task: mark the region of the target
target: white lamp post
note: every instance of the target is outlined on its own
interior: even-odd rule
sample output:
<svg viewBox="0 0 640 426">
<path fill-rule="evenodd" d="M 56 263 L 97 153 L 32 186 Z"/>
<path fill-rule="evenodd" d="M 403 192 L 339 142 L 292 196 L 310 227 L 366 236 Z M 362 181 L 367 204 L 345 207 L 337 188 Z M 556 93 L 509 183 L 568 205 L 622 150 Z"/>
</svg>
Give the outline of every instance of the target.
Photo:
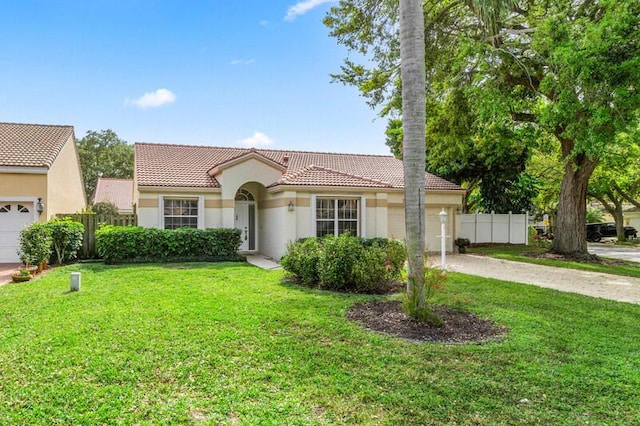
<svg viewBox="0 0 640 426">
<path fill-rule="evenodd" d="M 441 267 L 442 271 L 446 271 L 446 229 L 447 213 L 443 207 L 439 215 L 441 226 Z"/>
</svg>

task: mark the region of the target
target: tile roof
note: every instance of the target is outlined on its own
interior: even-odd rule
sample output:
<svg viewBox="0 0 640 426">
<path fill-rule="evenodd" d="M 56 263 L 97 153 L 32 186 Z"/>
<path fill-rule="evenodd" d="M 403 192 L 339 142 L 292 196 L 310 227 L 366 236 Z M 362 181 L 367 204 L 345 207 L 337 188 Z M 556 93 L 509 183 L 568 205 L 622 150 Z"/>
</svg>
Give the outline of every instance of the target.
<svg viewBox="0 0 640 426">
<path fill-rule="evenodd" d="M 98 178 L 93 198 L 93 203 L 108 201 L 112 202 L 119 210 L 132 210 L 133 194 L 133 179 Z"/>
<path fill-rule="evenodd" d="M 0 166 L 43 167 L 51 167 L 57 156 L 66 142 L 73 134 L 73 126 L 29 124 L 0 122 Z"/>
<path fill-rule="evenodd" d="M 286 174 L 276 183 L 271 186 L 282 185 L 301 185 L 324 186 L 341 186 L 364 187 L 372 187 L 389 188 L 394 187 L 389 183 L 367 178 L 333 170 L 327 168 L 311 165 L 310 166 L 302 168 L 293 173 Z"/>
<path fill-rule="evenodd" d="M 390 188 L 404 188 L 403 166 L 401 161 L 391 156 L 330 153 L 258 149 L 140 143 L 135 143 L 135 164 L 138 186 L 197 187 L 220 187 L 219 182 L 207 172 L 218 165 L 239 157 L 250 152 L 255 152 L 287 168 L 281 179 L 269 186 L 290 185 L 371 187 Z M 430 190 L 461 190 L 459 186 L 427 172 L 426 188 Z"/>
</svg>

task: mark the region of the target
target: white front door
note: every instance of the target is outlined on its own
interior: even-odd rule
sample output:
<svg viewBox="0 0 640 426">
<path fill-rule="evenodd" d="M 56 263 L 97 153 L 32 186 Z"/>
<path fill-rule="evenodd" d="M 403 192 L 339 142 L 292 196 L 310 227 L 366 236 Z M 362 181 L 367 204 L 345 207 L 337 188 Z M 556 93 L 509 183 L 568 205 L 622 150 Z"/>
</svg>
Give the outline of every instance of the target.
<svg viewBox="0 0 640 426">
<path fill-rule="evenodd" d="M 256 207 L 255 202 L 239 201 L 235 201 L 235 228 L 241 230 L 241 245 L 239 249 L 241 251 L 252 251 L 256 250 Z"/>
<path fill-rule="evenodd" d="M 10 263 L 19 262 L 19 258 L 17 251 L 20 246 L 20 231 L 27 225 L 33 222 L 35 219 L 32 202 L 6 202 L 0 201 L 0 263 Z"/>
</svg>

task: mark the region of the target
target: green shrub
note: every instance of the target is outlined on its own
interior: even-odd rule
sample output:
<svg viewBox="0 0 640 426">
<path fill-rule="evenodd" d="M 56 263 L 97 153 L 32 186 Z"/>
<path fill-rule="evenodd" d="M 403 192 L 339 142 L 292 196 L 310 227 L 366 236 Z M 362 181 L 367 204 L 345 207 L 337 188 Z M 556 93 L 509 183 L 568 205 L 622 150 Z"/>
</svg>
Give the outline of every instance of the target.
<svg viewBox="0 0 640 426">
<path fill-rule="evenodd" d="M 52 240 L 50 232 L 46 224 L 38 222 L 34 222 L 20 232 L 20 249 L 17 251 L 21 261 L 26 265 L 39 265 L 48 260 L 50 256 L 52 248 Z"/>
<path fill-rule="evenodd" d="M 373 239 L 364 240 L 364 245 L 376 246 L 382 249 L 385 253 L 385 264 L 387 268 L 393 275 L 394 279 L 398 279 L 404 266 L 407 256 L 406 248 L 403 242 L 394 239 L 380 238 L 371 238 Z"/>
<path fill-rule="evenodd" d="M 281 261 L 282 267 L 300 283 L 307 286 L 339 291 L 365 293 L 384 293 L 389 291 L 399 279 L 406 259 L 406 251 L 404 245 L 399 241 L 382 238 L 366 239 L 351 236 L 346 233 L 338 237 L 330 236 L 321 239 L 315 238 L 302 239 L 288 245 L 287 252 Z"/>
<path fill-rule="evenodd" d="M 377 245 L 368 247 L 364 247 L 359 257 L 355 259 L 352 268 L 352 275 L 355 292 L 371 294 L 374 293 L 386 293 L 393 287 L 394 281 L 394 276 L 392 268 L 387 260 L 387 254 L 382 248 Z"/>
<path fill-rule="evenodd" d="M 165 230 L 153 228 L 111 226 L 107 225 L 100 228 L 96 233 L 96 250 L 106 263 L 139 262 L 205 261 L 235 261 L 243 259 L 237 252 L 241 244 L 240 231 L 236 229 L 216 228 L 203 229 L 181 228 L 174 230 Z"/>
<path fill-rule="evenodd" d="M 303 284 L 309 286 L 314 286 L 319 282 L 318 269 L 318 264 L 320 252 L 322 247 L 319 239 L 315 238 L 302 239 L 295 243 L 290 243 L 287 248 L 287 254 L 282 258 L 280 262 L 284 269 L 292 274 Z"/>
<path fill-rule="evenodd" d="M 438 268 L 429 266 L 425 264 L 424 269 L 424 277 L 418 282 L 413 283 L 414 286 L 420 286 L 424 285 L 424 300 L 427 302 L 423 308 L 420 308 L 418 302 L 419 292 L 405 292 L 403 300 L 403 308 L 405 313 L 409 316 L 421 322 L 425 322 L 434 326 L 441 326 L 444 324 L 442 319 L 435 314 L 431 309 L 428 302 L 436 292 L 443 289 L 447 279 L 446 273 Z"/>
<path fill-rule="evenodd" d="M 471 245 L 470 240 L 466 238 L 455 238 L 454 243 L 458 248 L 459 253 L 463 253 L 462 254 L 466 253 L 466 248 Z"/>
<path fill-rule="evenodd" d="M 77 254 L 82 245 L 84 234 L 84 226 L 79 222 L 74 221 L 68 217 L 52 219 L 45 224 L 52 238 L 52 246 L 53 250 L 51 254 L 54 261 L 60 264 L 74 260 L 77 256 Z"/>
<path fill-rule="evenodd" d="M 353 268 L 356 261 L 363 253 L 365 249 L 362 243 L 356 238 L 345 233 L 337 237 L 331 236 L 323 238 L 323 243 L 318 262 L 318 272 L 320 288 L 341 291 L 347 291 L 354 290 L 355 284 L 353 277 Z"/>
</svg>

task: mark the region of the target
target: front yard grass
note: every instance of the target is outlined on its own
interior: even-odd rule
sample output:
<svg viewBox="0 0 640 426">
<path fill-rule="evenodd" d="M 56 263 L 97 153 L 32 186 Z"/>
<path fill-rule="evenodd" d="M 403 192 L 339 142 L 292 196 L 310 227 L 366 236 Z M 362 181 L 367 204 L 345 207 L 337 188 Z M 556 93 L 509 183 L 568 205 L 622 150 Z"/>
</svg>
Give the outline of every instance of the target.
<svg viewBox="0 0 640 426">
<path fill-rule="evenodd" d="M 597 263 L 572 261 L 561 259 L 553 259 L 534 256 L 541 255 L 547 251 L 548 247 L 500 244 L 493 244 L 491 245 L 484 245 L 472 246 L 467 248 L 467 253 L 472 254 L 480 254 L 499 259 L 522 262 L 587 271 L 603 273 L 640 278 L 640 268 L 638 263 L 624 260 L 616 259 L 603 258 L 606 263 L 601 264 Z"/>
<path fill-rule="evenodd" d="M 337 294 L 281 284 L 282 272 L 261 270 L 244 264 L 210 264 L 107 266 L 83 264 L 56 269 L 34 282 L 0 286 L 0 424 L 483 424 L 634 424 L 640 416 L 640 306 L 591 298 L 529 286 L 451 273 L 446 289 L 436 301 L 467 309 L 509 328 L 505 341 L 479 345 L 455 345 L 415 343 L 362 329 L 344 317 L 350 305 L 375 297 Z M 68 293 L 70 271 L 82 271 L 82 290 L 76 293 Z"/>
</svg>

